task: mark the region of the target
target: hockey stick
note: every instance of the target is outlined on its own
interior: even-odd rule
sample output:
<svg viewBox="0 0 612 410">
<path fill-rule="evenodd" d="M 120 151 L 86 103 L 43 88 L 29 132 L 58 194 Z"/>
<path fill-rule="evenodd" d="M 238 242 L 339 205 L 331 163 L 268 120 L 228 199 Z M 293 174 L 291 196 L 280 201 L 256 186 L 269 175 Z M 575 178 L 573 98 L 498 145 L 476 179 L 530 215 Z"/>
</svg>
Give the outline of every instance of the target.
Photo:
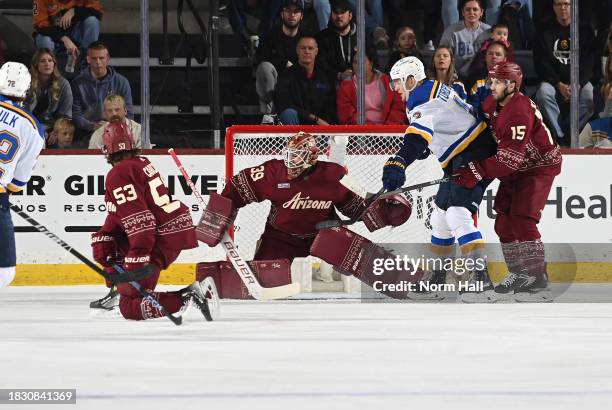
<svg viewBox="0 0 612 410">
<path fill-rule="evenodd" d="M 111 283 L 131 282 L 143 279 L 149 276 L 153 273 L 153 267 L 148 265 L 131 272 L 125 272 L 114 275 L 109 274 L 103 270 L 95 263 L 82 254 L 38 222 L 25 212 L 15 205 L 11 204 L 10 209 L 31 224 L 37 231 L 44 234 L 60 246 L 77 258 L 86 265 Z"/>
<path fill-rule="evenodd" d="M 162 314 L 170 319 L 175 325 L 180 326 L 182 323 L 182 317 L 178 317 L 174 316 L 168 312 L 166 308 L 150 293 L 145 289 L 136 281 L 133 281 L 128 283 L 137 290 L 144 298 L 149 300 L 154 308 L 158 309 Z M 109 258 L 108 262 L 109 262 L 114 269 L 120 274 L 125 273 L 122 267 L 117 264 L 116 262 Z"/>
<path fill-rule="evenodd" d="M 451 177 L 445 177 L 440 179 L 408 186 L 404 187 L 388 192 L 384 192 L 384 188 L 374 194 L 368 194 L 368 199 L 366 200 L 365 209 L 355 218 L 347 220 L 328 220 L 317 223 L 316 227 L 318 230 L 351 225 L 361 220 L 368 210 L 369 206 L 377 200 L 386 198 L 395 195 L 443 183 L 449 181 Z"/>
<path fill-rule="evenodd" d="M 284 298 L 298 294 L 301 291 L 299 283 L 294 283 L 282 286 L 265 288 L 259 282 L 248 264 L 242 259 L 237 250 L 233 240 L 226 230 L 220 243 L 234 268 L 237 272 L 252 297 L 259 300 L 268 300 Z M 207 204 L 195 186 L 174 150 L 171 147 L 168 151 L 198 201 L 203 207 Z"/>
</svg>

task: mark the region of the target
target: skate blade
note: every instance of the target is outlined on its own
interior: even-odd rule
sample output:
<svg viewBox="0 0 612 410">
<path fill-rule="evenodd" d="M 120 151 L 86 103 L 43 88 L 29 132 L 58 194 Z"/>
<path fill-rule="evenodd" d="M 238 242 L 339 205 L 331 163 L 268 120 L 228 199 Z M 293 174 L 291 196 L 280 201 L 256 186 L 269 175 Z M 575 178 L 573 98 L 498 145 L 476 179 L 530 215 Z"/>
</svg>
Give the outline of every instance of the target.
<svg viewBox="0 0 612 410">
<path fill-rule="evenodd" d="M 107 309 L 91 308 L 89 309 L 90 317 L 95 318 L 113 318 L 122 317 L 120 310 L 118 306 L 116 306 L 109 310 Z"/>
<path fill-rule="evenodd" d="M 407 299 L 417 301 L 436 301 L 443 300 L 447 297 L 444 294 L 435 292 L 423 293 L 417 293 L 411 292 L 407 294 Z"/>
<path fill-rule="evenodd" d="M 537 292 L 523 292 L 515 293 L 514 296 L 515 301 L 519 303 L 549 303 L 555 301 L 551 291 L 548 289 Z"/>
<path fill-rule="evenodd" d="M 474 303 L 495 303 L 499 300 L 497 296 L 493 290 L 489 290 L 481 292 L 467 292 L 460 295 L 461 302 L 469 304 Z"/>
</svg>

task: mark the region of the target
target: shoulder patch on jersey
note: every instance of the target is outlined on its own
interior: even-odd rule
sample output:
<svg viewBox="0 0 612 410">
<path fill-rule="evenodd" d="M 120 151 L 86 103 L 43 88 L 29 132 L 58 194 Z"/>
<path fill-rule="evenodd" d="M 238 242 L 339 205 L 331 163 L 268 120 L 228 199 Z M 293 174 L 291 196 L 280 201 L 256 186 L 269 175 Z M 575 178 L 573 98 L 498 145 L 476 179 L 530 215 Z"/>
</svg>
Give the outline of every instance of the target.
<svg viewBox="0 0 612 410">
<path fill-rule="evenodd" d="M 412 113 L 412 119 L 416 119 L 415 120 L 420 118 L 421 117 L 421 113 L 419 111 L 415 111 L 417 112 Z"/>
<path fill-rule="evenodd" d="M 278 183 L 277 186 L 278 189 L 286 189 L 290 188 L 291 184 L 289 183 Z"/>
</svg>

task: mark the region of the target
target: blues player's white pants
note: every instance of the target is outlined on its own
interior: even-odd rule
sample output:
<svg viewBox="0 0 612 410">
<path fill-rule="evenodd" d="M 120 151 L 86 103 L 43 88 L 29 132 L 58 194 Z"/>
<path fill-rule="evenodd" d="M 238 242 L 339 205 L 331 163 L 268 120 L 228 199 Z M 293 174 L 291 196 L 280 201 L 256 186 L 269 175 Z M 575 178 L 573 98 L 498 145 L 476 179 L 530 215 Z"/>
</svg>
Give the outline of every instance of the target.
<svg viewBox="0 0 612 410">
<path fill-rule="evenodd" d="M 8 286 L 12 281 L 15 275 L 16 255 L 14 230 L 9 207 L 8 194 L 4 193 L 0 193 L 0 242 L 3 246 L 0 246 L 0 287 Z"/>
</svg>

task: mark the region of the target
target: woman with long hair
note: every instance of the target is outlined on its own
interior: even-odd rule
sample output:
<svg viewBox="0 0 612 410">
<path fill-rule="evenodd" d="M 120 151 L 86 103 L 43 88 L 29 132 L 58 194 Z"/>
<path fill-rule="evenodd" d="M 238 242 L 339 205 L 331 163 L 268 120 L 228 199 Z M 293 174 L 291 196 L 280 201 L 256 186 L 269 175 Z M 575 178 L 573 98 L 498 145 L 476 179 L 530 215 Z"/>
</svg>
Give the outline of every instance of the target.
<svg viewBox="0 0 612 410">
<path fill-rule="evenodd" d="M 398 29 L 396 33 L 393 45 L 393 50 L 389 58 L 385 73 L 389 73 L 394 64 L 402 58 L 410 56 L 414 56 L 423 61 L 423 59 L 417 47 L 417 38 L 414 29 L 409 26 L 403 26 Z"/>
<path fill-rule="evenodd" d="M 406 111 L 405 106 L 399 94 L 391 90 L 389 85 L 390 81 L 389 75 L 381 72 L 376 69 L 377 64 L 376 51 L 371 47 L 366 46 L 364 70 L 365 82 L 365 124 L 404 124 L 406 120 Z M 354 74 L 351 79 L 346 80 L 341 83 L 336 94 L 337 110 L 339 124 L 358 124 L 357 99 L 357 78 Z M 352 57 L 353 72 L 357 71 L 356 51 L 354 51 Z"/>
<path fill-rule="evenodd" d="M 465 100 L 467 96 L 465 89 L 464 84 L 458 80 L 458 75 L 455 68 L 455 59 L 454 54 L 451 48 L 446 46 L 440 46 L 436 48 L 432 57 L 430 73 L 429 78 L 441 82 L 441 83 L 453 88 L 461 98 Z"/>
<path fill-rule="evenodd" d="M 70 86 L 67 80 L 61 75 L 57 66 L 57 61 L 53 52 L 46 48 L 38 48 L 33 56 L 30 69 L 32 80 L 30 90 L 26 99 L 25 106 L 41 123 L 49 135 L 55 122 L 58 118 L 72 118 L 72 108 L 73 98 Z M 47 141 L 49 145 L 57 141 Z"/>
</svg>

